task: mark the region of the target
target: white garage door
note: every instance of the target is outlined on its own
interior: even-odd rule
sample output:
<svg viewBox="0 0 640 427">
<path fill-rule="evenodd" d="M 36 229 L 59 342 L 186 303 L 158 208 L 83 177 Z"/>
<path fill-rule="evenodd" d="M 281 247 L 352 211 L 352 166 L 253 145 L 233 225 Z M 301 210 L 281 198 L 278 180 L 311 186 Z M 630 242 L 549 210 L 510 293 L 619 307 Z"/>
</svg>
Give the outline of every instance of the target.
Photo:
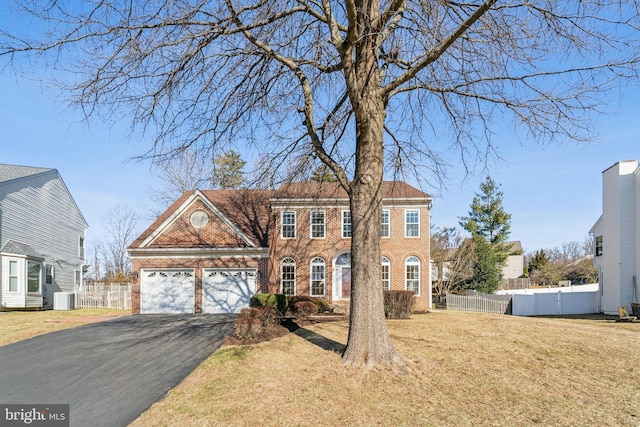
<svg viewBox="0 0 640 427">
<path fill-rule="evenodd" d="M 161 313 L 194 313 L 195 289 L 195 279 L 193 270 L 143 270 L 141 274 L 140 297 L 140 310 L 142 314 Z"/>
<path fill-rule="evenodd" d="M 250 297 L 256 293 L 256 270 L 248 269 L 217 269 L 213 270 L 204 270 L 203 279 L 203 313 L 237 313 L 243 308 L 249 306 Z"/>
</svg>

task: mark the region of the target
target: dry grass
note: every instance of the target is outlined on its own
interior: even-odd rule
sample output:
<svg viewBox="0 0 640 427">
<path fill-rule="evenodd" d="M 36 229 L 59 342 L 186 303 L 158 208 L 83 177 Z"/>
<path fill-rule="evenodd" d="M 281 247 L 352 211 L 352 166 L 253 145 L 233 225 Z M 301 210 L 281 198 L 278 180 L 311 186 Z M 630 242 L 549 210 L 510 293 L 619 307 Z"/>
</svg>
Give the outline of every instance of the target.
<svg viewBox="0 0 640 427">
<path fill-rule="evenodd" d="M 253 346 L 224 347 L 217 351 L 177 387 L 134 422 L 132 426 L 375 426 L 519 426 L 523 425 L 558 426 L 640 426 L 640 323 L 624 324 L 605 320 L 577 319 L 525 318 L 440 311 L 415 317 L 410 320 L 389 321 L 389 329 L 396 347 L 406 359 L 407 366 L 401 370 L 377 369 L 366 373 L 357 369 L 342 367 L 339 353 L 327 350 L 347 341 L 347 322 L 316 324 L 301 331 L 307 338 L 292 334 Z"/>
<path fill-rule="evenodd" d="M 54 310 L 40 311 L 16 311 L 0 312 L 0 346 L 23 340 L 29 338 L 63 329 L 74 327 L 81 324 L 90 323 L 112 317 L 124 315 L 128 315 L 129 311 L 106 309 L 77 309 L 79 310 L 63 311 Z"/>
</svg>

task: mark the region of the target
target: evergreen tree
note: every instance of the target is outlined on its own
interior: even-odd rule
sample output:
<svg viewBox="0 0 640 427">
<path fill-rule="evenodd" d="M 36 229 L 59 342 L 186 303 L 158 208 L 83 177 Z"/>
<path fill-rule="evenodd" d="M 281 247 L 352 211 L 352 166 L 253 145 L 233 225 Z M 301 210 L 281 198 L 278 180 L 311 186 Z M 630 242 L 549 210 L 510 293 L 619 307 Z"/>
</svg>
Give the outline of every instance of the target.
<svg viewBox="0 0 640 427">
<path fill-rule="evenodd" d="M 321 182 L 337 182 L 337 179 L 333 173 L 326 165 L 322 164 L 315 169 L 311 174 L 310 181 Z"/>
<path fill-rule="evenodd" d="M 544 249 L 536 251 L 531 259 L 528 264 L 528 269 L 530 273 L 536 270 L 541 270 L 549 263 L 549 259 Z"/>
<path fill-rule="evenodd" d="M 505 211 L 502 204 L 503 194 L 499 187 L 491 178 L 487 177 L 480 187 L 480 193 L 476 193 L 471 205 L 471 209 L 468 216 L 459 218 L 461 226 L 470 233 L 476 244 L 476 261 L 474 265 L 474 277 L 470 284 L 470 288 L 489 293 L 499 288 L 502 278 L 502 268 L 507 260 L 509 247 L 505 244 L 509 236 L 511 215 Z"/>
<path fill-rule="evenodd" d="M 475 290 L 484 293 L 491 293 L 500 287 L 502 280 L 502 268 L 503 262 L 500 261 L 500 256 L 486 239 L 481 236 L 475 236 L 473 239 L 475 243 L 475 261 L 473 265 L 473 278 L 468 284 L 467 288 Z"/>
<path fill-rule="evenodd" d="M 246 163 L 239 154 L 232 150 L 214 157 L 213 161 L 214 167 L 211 179 L 212 188 L 223 189 L 234 189 L 241 188 L 245 181 L 243 169 Z"/>
</svg>

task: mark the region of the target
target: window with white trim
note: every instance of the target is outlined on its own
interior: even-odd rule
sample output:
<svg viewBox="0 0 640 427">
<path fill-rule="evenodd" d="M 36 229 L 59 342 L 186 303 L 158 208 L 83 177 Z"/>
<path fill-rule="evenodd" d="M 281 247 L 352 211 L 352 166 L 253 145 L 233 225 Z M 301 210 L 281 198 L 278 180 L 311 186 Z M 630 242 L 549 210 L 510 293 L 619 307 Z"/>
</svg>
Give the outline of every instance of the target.
<svg viewBox="0 0 640 427">
<path fill-rule="evenodd" d="M 325 238 L 325 211 L 311 211 L 310 215 L 311 215 L 310 219 L 311 229 L 311 238 Z"/>
<path fill-rule="evenodd" d="M 49 285 L 53 284 L 55 276 L 55 266 L 53 265 L 47 264 L 45 267 L 45 284 Z"/>
<path fill-rule="evenodd" d="M 405 210 L 405 237 L 419 237 L 420 233 L 419 222 L 420 218 L 419 209 L 412 209 L 410 210 Z"/>
<path fill-rule="evenodd" d="M 595 256 L 602 256 L 603 252 L 603 237 L 602 235 L 595 237 Z"/>
<path fill-rule="evenodd" d="M 405 289 L 416 293 L 416 296 L 420 295 L 420 261 L 416 256 L 412 256 L 406 259 L 405 266 L 406 275 L 405 278 Z"/>
<path fill-rule="evenodd" d="M 28 259 L 27 264 L 27 292 L 32 293 L 39 294 L 41 285 L 41 262 L 29 261 Z"/>
<path fill-rule="evenodd" d="M 85 241 L 84 237 L 79 237 L 78 244 L 78 250 L 79 258 L 84 259 L 85 255 Z"/>
<path fill-rule="evenodd" d="M 342 212 L 342 237 L 345 238 L 351 238 L 352 236 L 352 221 L 351 212 L 347 210 L 343 211 Z"/>
<path fill-rule="evenodd" d="M 390 211 L 386 209 L 382 210 L 381 221 L 381 237 L 390 237 Z"/>
<path fill-rule="evenodd" d="M 325 296 L 325 262 L 323 258 L 319 257 L 316 257 L 312 259 L 310 267 L 311 273 L 311 296 Z"/>
<path fill-rule="evenodd" d="M 296 238 L 296 211 L 283 211 L 281 215 L 281 238 Z"/>
<path fill-rule="evenodd" d="M 389 290 L 391 289 L 390 284 L 391 283 L 390 278 L 390 261 L 387 257 L 383 256 L 382 256 L 381 260 L 382 268 L 382 284 L 383 290 Z"/>
<path fill-rule="evenodd" d="M 295 295 L 296 283 L 296 262 L 291 258 L 289 257 L 282 260 L 281 265 L 281 290 L 282 294 L 290 296 Z"/>
<path fill-rule="evenodd" d="M 9 261 L 9 292 L 18 292 L 18 262 L 16 261 Z"/>
</svg>

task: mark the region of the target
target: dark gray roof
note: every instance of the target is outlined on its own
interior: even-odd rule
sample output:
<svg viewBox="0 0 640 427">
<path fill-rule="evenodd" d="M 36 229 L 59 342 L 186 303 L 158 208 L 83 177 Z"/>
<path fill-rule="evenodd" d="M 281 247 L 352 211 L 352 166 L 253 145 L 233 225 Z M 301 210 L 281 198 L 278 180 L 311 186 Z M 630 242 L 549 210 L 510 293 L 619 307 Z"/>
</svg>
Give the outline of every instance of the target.
<svg viewBox="0 0 640 427">
<path fill-rule="evenodd" d="M 55 169 L 48 168 L 25 166 L 12 165 L 4 164 L 0 164 L 0 183 L 29 176 L 38 174 L 49 171 L 53 170 Z"/>
<path fill-rule="evenodd" d="M 17 242 L 10 239 L 0 250 L 0 252 L 27 256 L 27 257 L 44 259 L 43 255 L 38 253 L 30 246 L 26 244 Z"/>
</svg>

